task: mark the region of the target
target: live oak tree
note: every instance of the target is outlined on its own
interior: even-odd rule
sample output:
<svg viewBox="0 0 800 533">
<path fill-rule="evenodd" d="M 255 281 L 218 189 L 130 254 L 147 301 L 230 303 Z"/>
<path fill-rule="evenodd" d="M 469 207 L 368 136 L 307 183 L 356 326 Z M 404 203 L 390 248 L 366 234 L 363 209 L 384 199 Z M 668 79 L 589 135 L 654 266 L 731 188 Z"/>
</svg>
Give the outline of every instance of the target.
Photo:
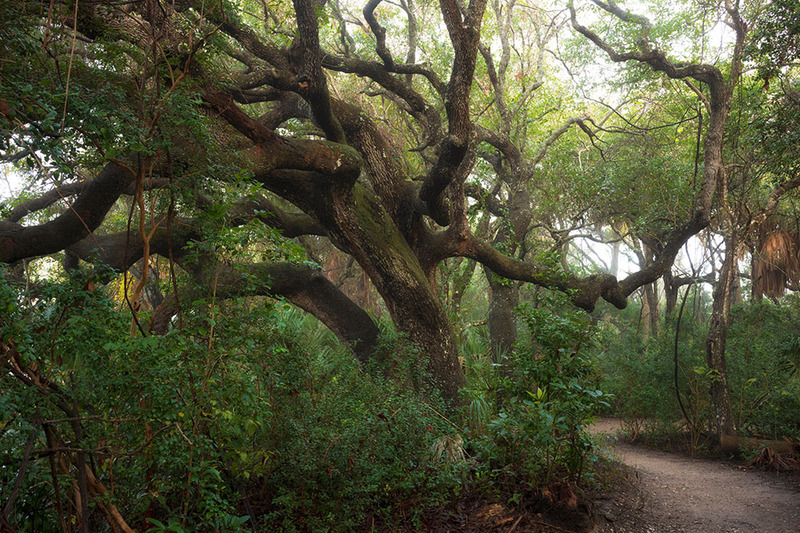
<svg viewBox="0 0 800 533">
<path fill-rule="evenodd" d="M 748 95 L 756 80 L 749 79 L 743 85 L 747 40 L 755 24 L 757 41 L 750 51 L 757 49 L 769 55 L 762 75 L 768 79 L 761 90 L 769 90 L 768 78 L 780 72 L 781 81 L 791 94 L 793 90 L 785 59 L 794 55 L 794 38 L 789 38 L 778 53 L 774 47 L 776 34 L 785 33 L 782 25 L 775 22 L 786 12 L 786 4 L 781 3 L 768 10 L 760 3 L 723 2 L 718 15 L 730 29 L 729 55 L 721 66 L 704 63 L 702 52 L 668 50 L 659 41 L 671 32 L 668 24 L 661 27 L 642 16 L 629 12 L 614 2 L 591 1 L 603 11 L 635 33 L 626 39 L 620 39 L 620 32 L 609 32 L 606 37 L 580 24 L 574 7 L 570 7 L 573 27 L 606 53 L 612 61 L 640 63 L 675 80 L 681 80 L 697 96 L 703 111 L 698 127 L 698 140 L 702 136 L 702 187 L 694 199 L 693 213 L 684 228 L 694 227 L 693 231 L 709 225 L 724 238 L 724 257 L 715 285 L 712 311 L 706 343 L 706 362 L 713 376 L 710 386 L 717 430 L 725 447 L 728 436 L 736 436 L 737 430 L 732 411 L 727 376 L 725 349 L 740 253 L 744 242 L 778 210 L 781 201 L 800 184 L 800 177 L 792 166 L 785 164 L 792 150 L 783 140 L 791 120 L 770 118 L 766 106 L 755 112 L 762 95 Z M 746 149 L 742 143 L 743 114 L 748 114 L 751 126 L 765 121 L 777 127 L 778 134 L 765 150 L 763 139 Z M 792 272 L 795 250 L 783 246 L 780 253 L 786 272 Z M 665 245 L 662 237 L 647 235 L 648 244 L 657 250 Z M 737 126 L 731 127 L 730 115 L 735 103 L 738 108 Z M 764 235 L 777 236 L 770 228 L 762 229 L 762 245 Z M 760 157 L 772 151 L 772 161 Z M 700 22 L 707 23 L 705 10 Z"/>
<path fill-rule="evenodd" d="M 724 204 L 727 197 L 728 177 L 723 159 L 724 131 L 729 117 L 734 91 L 742 73 L 743 52 L 747 28 L 737 5 L 726 1 L 725 8 L 728 21 L 734 31 L 734 45 L 728 73 L 715 66 L 703 63 L 672 60 L 660 49 L 651 35 L 652 23 L 645 17 L 631 13 L 613 2 L 606 3 L 598 0 L 593 0 L 601 9 L 621 21 L 637 28 L 635 43 L 619 49 L 598 34 L 580 24 L 577 18 L 575 9 L 571 7 L 573 27 L 605 51 L 612 60 L 618 62 L 637 61 L 674 79 L 684 80 L 698 95 L 707 110 L 708 125 L 704 135 L 703 152 L 702 188 L 696 199 L 691 217 L 685 228 L 694 233 L 708 225 L 711 219 L 715 193 L 719 192 L 719 201 Z M 723 269 L 727 274 L 718 281 L 706 349 L 709 368 L 717 371 L 717 379 L 712 381 L 711 390 L 718 429 L 721 435 L 735 433 L 725 369 L 725 342 L 730 313 L 732 280 L 731 269 Z M 733 237 L 736 233 L 728 229 L 725 249 L 736 250 L 737 243 Z M 733 261 L 734 253 L 728 253 L 729 261 Z M 700 84 L 708 90 L 698 88 L 695 84 Z"/>
<path fill-rule="evenodd" d="M 3 5 L 3 54 L 0 102 L 3 158 L 25 165 L 48 190 L 20 199 L 0 223 L 0 262 L 11 263 L 62 251 L 68 269 L 86 262 L 118 273 L 142 265 L 130 306 L 135 310 L 148 279 L 150 259 L 157 255 L 168 259 L 214 296 L 260 295 L 281 296 L 319 318 L 365 362 L 376 356 L 378 330 L 372 318 L 311 264 L 283 260 L 264 242 L 252 244 L 256 251 L 231 257 L 213 242 L 231 228 L 261 221 L 291 238 L 311 235 L 326 239 L 358 263 L 380 294 L 395 325 L 428 356 L 430 375 L 451 401 L 464 383 L 452 327 L 435 286 L 437 267 L 450 257 L 477 261 L 494 276 L 568 292 L 575 305 L 591 311 L 600 297 L 622 309 L 632 291 L 663 276 L 686 240 L 709 223 L 714 192 L 722 185 L 721 143 L 741 48 L 727 77 L 715 65 L 671 63 L 648 38 L 648 24 L 610 3 L 594 2 L 610 14 L 641 27 L 641 37 L 632 50 L 619 52 L 572 15 L 572 26 L 618 61 L 638 60 L 671 77 L 686 80 L 708 108 L 702 172 L 694 190 L 694 206 L 688 218 L 661 231 L 657 253 L 646 267 L 621 281 L 609 273 L 578 277 L 558 262 L 513 255 L 522 242 L 506 232 L 493 240 L 472 226 L 468 193 L 478 156 L 490 162 L 498 188 L 481 199 L 489 212 L 498 199 L 517 238 L 528 229 L 533 211 L 526 183 L 539 156 L 565 129 L 575 125 L 590 135 L 594 126 L 577 116 L 543 131 L 535 143 L 507 127 L 515 106 L 508 99 L 509 21 L 516 4 L 493 3 L 496 26 L 484 29 L 487 0 L 444 0 L 436 7 L 405 0 L 391 6 L 372 0 L 354 15 L 344 3 L 295 0 L 291 7 L 279 2 L 140 2 L 16 2 Z M 183 305 L 178 290 L 155 309 L 151 332 L 162 333 Z M 475 97 L 477 85 L 489 93 L 499 123 L 484 127 Z M 536 99 L 536 68 L 524 73 L 523 99 Z M 738 36 L 745 33 L 735 7 L 729 8 Z M 501 42 L 499 61 L 490 50 L 496 37 Z"/>
</svg>

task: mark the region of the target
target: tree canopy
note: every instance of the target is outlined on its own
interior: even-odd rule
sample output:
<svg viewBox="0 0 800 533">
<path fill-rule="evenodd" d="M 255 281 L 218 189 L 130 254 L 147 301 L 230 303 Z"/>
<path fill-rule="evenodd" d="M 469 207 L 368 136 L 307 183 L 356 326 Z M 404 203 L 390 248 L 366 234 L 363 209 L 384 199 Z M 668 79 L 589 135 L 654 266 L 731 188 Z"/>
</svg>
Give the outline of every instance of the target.
<svg viewBox="0 0 800 533">
<path fill-rule="evenodd" d="M 205 495 L 197 509 L 223 518 L 216 530 L 236 530 L 239 518 L 213 496 L 217 484 L 235 485 L 246 503 L 249 474 L 269 477 L 270 505 L 314 509 L 314 503 L 285 491 L 273 455 L 297 453 L 290 444 L 307 437 L 304 490 L 334 490 L 359 469 L 364 486 L 352 487 L 353 506 L 380 503 L 431 475 L 445 492 L 458 483 L 452 471 L 421 459 L 428 437 L 459 426 L 447 417 L 462 407 L 469 427 L 482 467 L 502 481 L 513 469 L 549 483 L 559 468 L 579 477 L 591 445 L 579 428 L 604 401 L 584 352 L 596 333 L 600 305 L 612 330 L 611 309 L 637 302 L 641 338 L 674 326 L 674 389 L 689 427 L 702 418 L 685 410 L 678 382 L 681 315 L 691 292 L 697 309 L 703 307 L 702 283 L 714 286 L 700 357 L 689 382 L 709 395 L 719 438 L 736 436 L 745 392 L 731 394 L 725 353 L 733 306 L 749 283 L 754 301 L 800 288 L 800 226 L 795 205 L 800 176 L 797 0 L 621 3 L 599 0 L 530 3 L 517 0 L 370 0 L 362 5 L 343 0 L 25 1 L 0 3 L 0 164 L 20 184 L 0 207 L 0 355 L 6 375 L 0 387 L 0 434 L 13 434 L 21 466 L 11 500 L 16 499 L 33 456 L 48 457 L 57 516 L 64 529 L 73 510 L 80 530 L 88 531 L 90 495 L 114 530 L 132 530 L 108 494 L 111 448 L 123 462 L 148 449 L 151 466 L 131 459 L 122 475 L 146 480 L 149 503 L 126 509 L 145 524 L 159 500 L 159 483 L 181 507 L 194 505 L 189 490 Z M 318 319 L 347 350 L 348 364 L 324 360 L 333 341 L 289 335 L 278 306 L 287 303 Z M 465 457 L 460 435 L 436 440 L 437 456 Z M 75 471 L 72 510 L 61 508 L 59 475 Z M 787 340 L 777 374 L 794 376 L 793 340 Z M 487 327 L 487 344 L 470 350 L 472 319 Z M 323 438 L 307 428 L 326 417 L 338 426 Z M 365 441 L 364 427 L 374 447 L 362 464 L 352 456 Z M 700 236 L 687 260 L 698 264 L 675 266 L 693 236 Z M 298 397 L 320 411 L 313 417 L 291 403 Z M 396 467 L 382 447 L 397 449 L 405 466 Z M 179 496 L 169 485 L 178 476 L 189 476 Z M 739 357 L 732 378 L 749 384 Z M 36 393 L 48 397 L 50 412 L 41 415 Z M 313 365 L 306 343 L 325 348 Z M 104 375 L 109 364 L 120 366 L 123 378 Z M 390 465 L 372 478 L 367 463 Z M 169 466 L 170 453 L 181 454 L 180 468 Z M 737 355 L 744 334 L 732 328 Z M 269 445 L 247 447 L 257 435 Z M 661 320 L 659 282 L 666 302 Z M 246 510 L 254 525 L 260 512 Z"/>
<path fill-rule="evenodd" d="M 346 3 L 297 1 L 292 6 L 266 3 L 217 3 L 103 2 L 47 5 L 25 2 L 4 6 L 4 27 L 3 102 L 5 158 L 23 163 L 51 190 L 13 206 L 2 225 L 0 260 L 9 263 L 62 251 L 67 269 L 86 262 L 122 273 L 143 259 L 131 305 L 136 309 L 154 255 L 167 258 L 216 296 L 254 294 L 282 296 L 318 317 L 366 361 L 374 351 L 377 329 L 371 317 L 309 264 L 264 257 L 271 245 L 251 236 L 254 248 L 234 258 L 219 252 L 217 240 L 227 231 L 260 223 L 280 230 L 283 238 L 319 236 L 353 259 L 376 288 L 396 326 L 430 354 L 432 375 L 451 399 L 463 383 L 451 326 L 436 288 L 436 272 L 444 260 L 461 257 L 482 264 L 492 275 L 565 291 L 579 307 L 591 310 L 602 297 L 621 309 L 632 292 L 668 271 L 682 244 L 709 223 L 722 165 L 722 139 L 741 65 L 746 26 L 737 6 L 725 7 L 735 35 L 728 66 L 672 60 L 659 46 L 661 28 L 610 3 L 593 2 L 616 25 L 631 27 L 633 45 L 581 25 L 582 10 L 569 6 L 571 26 L 616 62 L 635 62 L 683 82 L 702 103 L 702 172 L 690 178 L 684 167 L 681 190 L 690 203 L 666 219 L 639 218 L 655 256 L 640 271 L 620 281 L 608 273 L 578 274 L 556 258 L 573 231 L 603 217 L 608 224 L 620 195 L 588 181 L 574 143 L 599 145 L 601 135 L 616 129 L 558 92 L 565 82 L 552 78 L 549 57 L 565 21 L 556 11 L 514 3 L 368 4 L 358 14 Z M 618 170 L 650 180 L 651 169 Z M 175 306 L 166 316 L 180 311 L 179 296 L 162 304 Z M 127 218 L 115 205 L 129 195 Z M 46 207 L 60 212 L 34 222 Z M 597 160 L 601 150 L 582 157 Z"/>
</svg>

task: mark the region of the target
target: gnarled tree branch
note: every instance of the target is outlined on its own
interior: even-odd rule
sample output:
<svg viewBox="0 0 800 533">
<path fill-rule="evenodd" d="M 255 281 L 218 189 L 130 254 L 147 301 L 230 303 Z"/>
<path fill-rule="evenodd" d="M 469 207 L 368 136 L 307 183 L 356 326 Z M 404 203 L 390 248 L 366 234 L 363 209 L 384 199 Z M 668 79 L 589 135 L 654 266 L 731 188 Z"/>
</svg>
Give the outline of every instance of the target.
<svg viewBox="0 0 800 533">
<path fill-rule="evenodd" d="M 109 210 L 128 187 L 136 177 L 128 166 L 120 163 L 109 162 L 98 174 L 65 212 L 53 220 L 39 225 L 26 227 L 12 222 L 0 222 L 0 262 L 11 263 L 21 259 L 44 255 L 60 251 L 72 243 L 78 242 L 99 227 Z"/>
</svg>

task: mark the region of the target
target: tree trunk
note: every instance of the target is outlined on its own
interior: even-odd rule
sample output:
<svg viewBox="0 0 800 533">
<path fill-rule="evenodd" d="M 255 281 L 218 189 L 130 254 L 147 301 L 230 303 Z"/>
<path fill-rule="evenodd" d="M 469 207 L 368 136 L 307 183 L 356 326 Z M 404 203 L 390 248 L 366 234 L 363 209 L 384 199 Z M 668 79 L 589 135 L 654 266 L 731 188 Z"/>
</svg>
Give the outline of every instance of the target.
<svg viewBox="0 0 800 533">
<path fill-rule="evenodd" d="M 733 288 L 732 303 L 733 305 L 737 305 L 743 303 L 743 298 L 741 281 L 741 277 L 737 272 L 735 276 Z"/>
<path fill-rule="evenodd" d="M 384 299 L 398 329 L 408 334 L 410 339 L 428 359 L 428 367 L 433 385 L 440 389 L 443 397 L 452 403 L 457 403 L 459 399 L 458 392 L 466 383 L 465 376 L 460 365 L 454 332 L 443 307 L 435 297 L 422 301 L 410 302 L 405 295 L 396 295 L 388 299 L 384 294 Z"/>
<path fill-rule="evenodd" d="M 428 359 L 428 366 L 433 384 L 441 389 L 443 397 L 454 403 L 458 403 L 458 391 L 467 383 L 460 365 L 454 332 L 444 307 L 431 283 L 435 278 L 433 271 L 425 272 L 419 260 L 390 216 L 376 200 L 357 185 L 349 193 L 350 201 L 337 203 L 344 208 L 334 210 L 338 228 L 332 233 L 338 242 L 345 243 L 350 253 L 370 278 L 386 304 L 388 311 L 399 331 L 404 332 Z"/>
<path fill-rule="evenodd" d="M 669 321 L 675 313 L 679 292 L 680 285 L 673 282 L 672 271 L 667 271 L 663 277 L 665 296 L 665 316 Z"/>
<path fill-rule="evenodd" d="M 490 269 L 484 268 L 491 290 L 490 304 L 487 319 L 493 358 L 495 362 L 500 362 L 502 356 L 510 352 L 517 339 L 517 326 L 514 310 L 519 304 L 519 291 L 515 282 L 499 278 Z"/>
<path fill-rule="evenodd" d="M 510 351 L 517 340 L 517 328 L 514 310 L 519 304 L 519 292 L 517 283 L 511 280 L 501 278 L 486 266 L 484 271 L 491 289 L 489 313 L 487 318 L 493 359 L 498 363 L 502 356 Z M 524 186 L 517 186 L 510 197 L 508 214 L 507 219 L 499 230 L 495 239 L 495 245 L 503 245 L 510 256 L 516 253 L 524 239 L 531 221 L 532 213 L 530 192 Z"/>
<path fill-rule="evenodd" d="M 616 278 L 619 276 L 619 261 L 621 244 L 621 240 L 617 239 L 614 242 L 612 246 L 612 252 L 609 270 L 609 273 Z M 606 306 L 603 319 L 606 324 L 611 324 L 611 310 Z"/>
<path fill-rule="evenodd" d="M 717 431 L 720 436 L 736 436 L 736 431 L 727 379 L 727 375 L 725 351 L 733 293 L 734 279 L 737 274 L 737 267 L 738 263 L 736 256 L 737 234 L 733 228 L 729 228 L 729 233 L 725 239 L 725 255 L 713 297 L 712 312 L 706 344 L 706 354 L 708 367 L 712 372 L 712 379 L 710 390 L 715 417 Z"/>
<path fill-rule="evenodd" d="M 643 341 L 648 341 L 650 334 L 650 310 L 649 301 L 644 287 L 642 288 L 641 305 L 641 309 L 639 321 L 639 335 Z"/>
<path fill-rule="evenodd" d="M 657 282 L 647 284 L 644 288 L 644 293 L 648 303 L 649 316 L 648 317 L 650 324 L 650 331 L 652 335 L 657 336 L 660 329 L 660 324 L 658 300 L 658 291 Z"/>
</svg>

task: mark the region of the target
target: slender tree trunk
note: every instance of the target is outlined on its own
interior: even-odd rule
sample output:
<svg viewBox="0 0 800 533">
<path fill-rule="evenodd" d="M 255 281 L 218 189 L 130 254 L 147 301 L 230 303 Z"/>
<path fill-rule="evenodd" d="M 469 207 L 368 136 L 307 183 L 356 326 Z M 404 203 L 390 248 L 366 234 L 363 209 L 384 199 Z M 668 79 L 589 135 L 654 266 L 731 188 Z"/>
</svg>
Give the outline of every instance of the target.
<svg viewBox="0 0 800 533">
<path fill-rule="evenodd" d="M 492 353 L 494 360 L 499 361 L 502 355 L 509 352 L 517 340 L 517 328 L 514 310 L 519 304 L 519 293 L 517 283 L 510 280 L 501 279 L 488 268 L 483 268 L 491 289 L 488 323 Z M 529 191 L 523 186 L 518 186 L 511 195 L 507 223 L 499 230 L 495 240 L 495 244 L 504 244 L 509 255 L 513 255 L 518 249 L 525 236 L 531 220 L 531 200 Z"/>
<path fill-rule="evenodd" d="M 490 270 L 486 267 L 485 271 L 491 290 L 490 306 L 487 319 L 491 345 L 492 355 L 495 362 L 499 362 L 502 356 L 510 351 L 517 340 L 517 326 L 514 310 L 519 304 L 519 292 L 516 284 L 504 279 L 500 279 Z"/>
<path fill-rule="evenodd" d="M 650 328 L 649 328 L 652 335 L 657 336 L 660 329 L 660 323 L 658 299 L 658 289 L 657 282 L 654 282 L 645 286 L 644 288 L 645 294 L 648 304 Z"/>
<path fill-rule="evenodd" d="M 612 252 L 610 266 L 610 274 L 618 278 L 619 270 L 619 262 L 621 242 L 620 240 L 616 240 L 612 246 Z"/>
<path fill-rule="evenodd" d="M 714 410 L 717 431 L 721 438 L 725 436 L 735 436 L 737 431 L 735 426 L 728 384 L 725 351 L 733 293 L 734 281 L 737 274 L 737 262 L 736 255 L 737 237 L 736 232 L 733 228 L 729 228 L 729 233 L 725 239 L 726 249 L 717 284 L 714 290 L 712 312 L 706 344 L 706 355 L 708 367 L 712 372 L 712 380 L 710 388 L 711 397 Z"/>
<path fill-rule="evenodd" d="M 739 276 L 737 271 L 734 280 L 733 288 L 732 303 L 735 305 L 741 304 L 743 302 L 743 298 L 741 282 L 741 276 Z"/>
<path fill-rule="evenodd" d="M 618 278 L 619 274 L 619 261 L 621 244 L 621 240 L 616 240 L 612 246 L 612 252 L 610 264 L 609 273 L 610 274 Z M 609 308 L 605 308 L 604 321 L 606 324 L 610 324 L 612 312 Z"/>
<path fill-rule="evenodd" d="M 673 282 L 672 271 L 667 271 L 663 277 L 665 296 L 665 317 L 669 320 L 674 316 L 677 305 L 678 295 L 680 286 L 674 283 Z"/>
<path fill-rule="evenodd" d="M 650 318 L 650 310 L 649 299 L 647 298 L 647 294 L 643 286 L 641 301 L 641 310 L 639 322 L 639 334 L 643 341 L 649 340 L 650 334 L 650 327 L 651 323 Z"/>
</svg>

